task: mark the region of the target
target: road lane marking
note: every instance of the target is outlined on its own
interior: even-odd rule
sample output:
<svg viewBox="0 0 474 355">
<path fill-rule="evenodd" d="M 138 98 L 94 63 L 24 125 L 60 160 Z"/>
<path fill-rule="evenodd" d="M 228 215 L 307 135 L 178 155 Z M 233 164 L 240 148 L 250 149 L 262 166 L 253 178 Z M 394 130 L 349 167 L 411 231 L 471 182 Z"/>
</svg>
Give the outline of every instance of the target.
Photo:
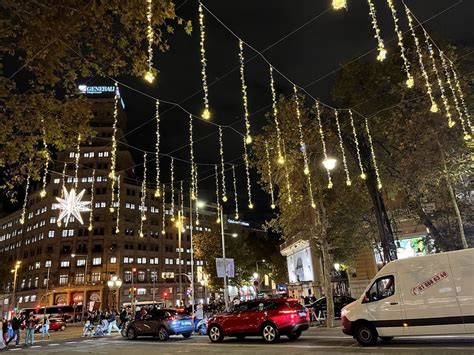
<svg viewBox="0 0 474 355">
<path fill-rule="evenodd" d="M 57 343 L 50 343 L 52 344 L 48 344 L 48 346 L 58 346 L 61 344 Z"/>
<path fill-rule="evenodd" d="M 64 343 L 68 344 L 74 344 L 78 342 L 76 341 L 69 341 Z"/>
</svg>

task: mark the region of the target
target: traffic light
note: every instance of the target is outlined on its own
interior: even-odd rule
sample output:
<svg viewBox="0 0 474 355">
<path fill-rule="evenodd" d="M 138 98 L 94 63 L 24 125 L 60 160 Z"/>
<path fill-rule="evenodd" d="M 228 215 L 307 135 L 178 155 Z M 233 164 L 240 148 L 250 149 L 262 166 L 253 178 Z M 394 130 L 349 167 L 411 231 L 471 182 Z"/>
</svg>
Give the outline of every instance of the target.
<svg viewBox="0 0 474 355">
<path fill-rule="evenodd" d="M 129 298 L 131 299 L 132 297 L 132 293 L 133 289 L 131 288 L 129 288 L 129 292 L 128 297 Z"/>
</svg>

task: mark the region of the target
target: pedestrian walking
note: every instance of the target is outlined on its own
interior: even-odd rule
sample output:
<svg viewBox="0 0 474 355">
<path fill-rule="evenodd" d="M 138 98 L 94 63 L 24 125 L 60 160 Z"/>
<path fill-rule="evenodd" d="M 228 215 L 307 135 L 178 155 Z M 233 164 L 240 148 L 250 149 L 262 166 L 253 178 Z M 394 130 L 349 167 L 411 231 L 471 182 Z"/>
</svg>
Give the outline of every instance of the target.
<svg viewBox="0 0 474 355">
<path fill-rule="evenodd" d="M 16 341 L 16 345 L 17 347 L 20 343 L 20 334 L 21 320 L 16 316 L 14 316 L 11 322 L 12 332 L 13 332 L 12 336 L 8 339 L 7 344 L 8 345 L 15 337 Z"/>
<path fill-rule="evenodd" d="M 43 341 L 46 335 L 47 335 L 48 338 L 50 338 L 49 329 L 50 325 L 50 321 L 49 317 L 44 316 L 43 323 L 41 331 L 42 333 L 42 339 Z"/>
<path fill-rule="evenodd" d="M 5 343 L 6 342 L 8 341 L 8 329 L 9 323 L 8 325 L 8 321 L 5 317 L 5 319 L 2 319 L 2 337 Z"/>
<path fill-rule="evenodd" d="M 34 316 L 31 314 L 26 321 L 26 329 L 25 342 L 25 346 L 32 345 L 30 346 L 34 345 L 34 340 L 35 320 Z"/>
<path fill-rule="evenodd" d="M 8 330 L 8 324 L 6 319 L 0 319 L 2 327 L 2 335 L 0 338 L 0 351 L 2 351 L 6 349 L 8 349 L 6 344 L 5 343 L 5 338 L 4 333 L 5 335 L 5 328 L 4 326 L 6 323 L 7 327 L 6 329 Z"/>
<path fill-rule="evenodd" d="M 107 331 L 107 335 L 111 335 L 112 330 L 116 330 L 119 334 L 120 333 L 120 329 L 117 325 L 116 320 L 116 313 L 113 309 L 109 316 L 108 321 L 109 322 Z"/>
</svg>

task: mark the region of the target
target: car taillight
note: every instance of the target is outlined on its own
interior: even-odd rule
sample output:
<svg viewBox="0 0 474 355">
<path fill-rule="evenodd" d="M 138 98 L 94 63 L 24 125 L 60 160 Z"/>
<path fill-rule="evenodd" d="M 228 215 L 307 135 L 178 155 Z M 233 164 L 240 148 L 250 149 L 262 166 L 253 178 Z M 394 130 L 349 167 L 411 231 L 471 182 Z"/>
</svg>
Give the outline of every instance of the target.
<svg viewBox="0 0 474 355">
<path fill-rule="evenodd" d="M 175 320 L 178 318 L 175 316 L 171 316 L 167 319 L 171 320 Z"/>
<path fill-rule="evenodd" d="M 295 310 L 280 310 L 279 313 L 282 314 L 295 314 L 299 311 Z"/>
</svg>

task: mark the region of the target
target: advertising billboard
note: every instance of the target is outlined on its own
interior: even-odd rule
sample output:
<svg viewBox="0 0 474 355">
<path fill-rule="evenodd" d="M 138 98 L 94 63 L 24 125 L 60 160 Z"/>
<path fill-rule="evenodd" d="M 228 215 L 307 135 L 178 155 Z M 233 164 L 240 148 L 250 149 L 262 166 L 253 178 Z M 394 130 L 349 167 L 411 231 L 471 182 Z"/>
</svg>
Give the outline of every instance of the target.
<svg viewBox="0 0 474 355">
<path fill-rule="evenodd" d="M 287 255 L 287 263 L 290 283 L 300 282 L 307 281 L 314 281 L 314 272 L 310 246 L 291 254 Z"/>
</svg>

